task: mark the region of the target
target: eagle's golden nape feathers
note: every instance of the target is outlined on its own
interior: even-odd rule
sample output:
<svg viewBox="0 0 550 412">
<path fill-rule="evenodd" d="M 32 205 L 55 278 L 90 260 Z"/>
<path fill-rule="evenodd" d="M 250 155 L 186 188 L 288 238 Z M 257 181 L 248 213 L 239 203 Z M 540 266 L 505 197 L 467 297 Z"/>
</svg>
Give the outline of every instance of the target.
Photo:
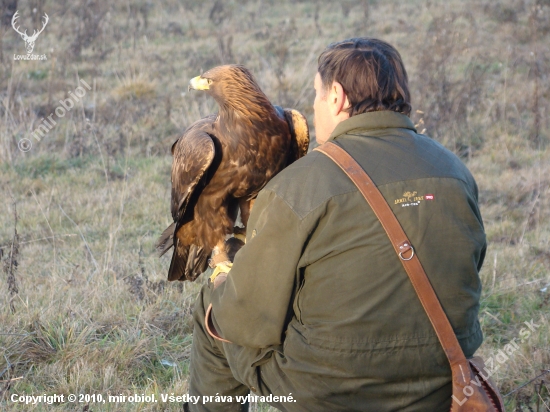
<svg viewBox="0 0 550 412">
<path fill-rule="evenodd" d="M 172 183 L 171 206 L 174 223 L 162 233 L 158 243 L 159 252 L 164 253 L 173 246 L 174 250 L 168 276 L 169 280 L 195 280 L 199 274 L 206 270 L 210 256 L 218 245 L 228 255 L 234 254 L 243 243 L 233 236 L 225 241 L 232 234 L 241 237 L 247 225 L 253 200 L 270 179 L 291 163 L 306 154 L 309 142 L 309 131 L 304 117 L 297 111 L 273 106 L 259 87 L 251 72 L 239 65 L 226 65 L 213 68 L 190 80 L 189 89 L 199 90 L 212 96 L 219 105 L 219 112 L 193 123 L 173 145 Z M 234 228 L 239 211 L 245 228 L 241 230 Z"/>
<path fill-rule="evenodd" d="M 258 85 L 258 84 L 252 73 L 242 65 L 223 65 L 209 70 L 201 75 L 191 79 L 189 86 L 192 89 L 205 91 L 209 94 L 216 100 L 220 107 L 220 115 L 229 118 L 238 117 L 240 121 L 250 125 L 255 121 L 262 121 L 271 117 L 270 114 L 273 110 L 273 107 Z"/>
</svg>

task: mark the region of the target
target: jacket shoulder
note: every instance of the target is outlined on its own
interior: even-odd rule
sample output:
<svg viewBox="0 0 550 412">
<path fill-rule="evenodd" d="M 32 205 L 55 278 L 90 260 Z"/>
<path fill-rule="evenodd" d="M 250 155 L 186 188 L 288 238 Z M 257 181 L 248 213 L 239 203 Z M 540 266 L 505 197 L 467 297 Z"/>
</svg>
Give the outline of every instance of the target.
<svg viewBox="0 0 550 412">
<path fill-rule="evenodd" d="M 273 192 L 285 201 L 288 205 L 300 218 L 304 218 L 310 212 L 329 200 L 330 198 L 348 193 L 357 192 L 357 188 L 331 159 L 319 152 L 312 151 L 287 167 L 271 180 L 266 186 L 264 190 Z"/>
</svg>

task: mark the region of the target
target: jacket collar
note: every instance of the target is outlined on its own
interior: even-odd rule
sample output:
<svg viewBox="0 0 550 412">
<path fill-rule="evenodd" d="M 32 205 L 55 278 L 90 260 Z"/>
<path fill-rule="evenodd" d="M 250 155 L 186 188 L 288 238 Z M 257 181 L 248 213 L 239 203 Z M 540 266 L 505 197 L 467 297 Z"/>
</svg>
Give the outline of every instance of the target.
<svg viewBox="0 0 550 412">
<path fill-rule="evenodd" d="M 366 130 L 371 130 L 389 128 L 403 128 L 410 129 L 416 132 L 416 130 L 410 118 L 403 114 L 388 110 L 384 111 L 369 112 L 353 116 L 339 123 L 327 141 L 333 140 L 339 136 L 348 133 L 353 130 L 357 129 Z"/>
</svg>

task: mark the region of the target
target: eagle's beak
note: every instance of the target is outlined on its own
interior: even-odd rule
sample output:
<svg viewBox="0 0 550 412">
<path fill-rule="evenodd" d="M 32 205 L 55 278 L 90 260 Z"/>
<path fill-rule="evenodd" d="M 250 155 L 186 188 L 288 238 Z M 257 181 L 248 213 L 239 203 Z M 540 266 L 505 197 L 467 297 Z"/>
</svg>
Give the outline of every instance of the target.
<svg viewBox="0 0 550 412">
<path fill-rule="evenodd" d="M 192 78 L 189 83 L 188 90 L 188 91 L 192 89 L 197 90 L 208 90 L 210 82 L 209 79 L 203 78 L 199 75 L 199 76 Z"/>
</svg>

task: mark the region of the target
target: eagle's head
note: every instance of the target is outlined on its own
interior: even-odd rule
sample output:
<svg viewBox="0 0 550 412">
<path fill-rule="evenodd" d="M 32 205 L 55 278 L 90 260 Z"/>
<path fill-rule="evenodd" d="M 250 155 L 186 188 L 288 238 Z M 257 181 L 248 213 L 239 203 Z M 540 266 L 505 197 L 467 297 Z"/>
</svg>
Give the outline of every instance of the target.
<svg viewBox="0 0 550 412">
<path fill-rule="evenodd" d="M 250 71 L 243 66 L 239 65 L 224 65 L 215 67 L 196 77 L 190 80 L 188 89 L 200 90 L 204 91 L 213 97 L 219 105 L 221 112 L 236 112 L 240 115 L 247 116 L 252 116 L 257 113 L 265 113 L 266 110 L 274 110 L 268 99 L 259 87 L 254 77 Z"/>
</svg>

